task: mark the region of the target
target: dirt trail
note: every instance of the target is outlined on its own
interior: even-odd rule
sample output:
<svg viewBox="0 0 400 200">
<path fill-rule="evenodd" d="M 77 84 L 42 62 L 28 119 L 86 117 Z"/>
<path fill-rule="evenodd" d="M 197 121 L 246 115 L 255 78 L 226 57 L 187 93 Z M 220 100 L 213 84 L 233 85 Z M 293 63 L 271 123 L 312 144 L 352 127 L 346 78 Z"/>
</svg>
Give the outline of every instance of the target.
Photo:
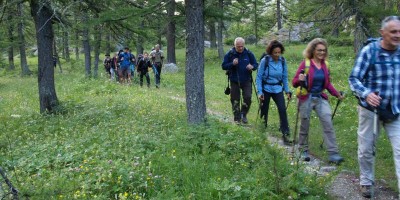
<svg viewBox="0 0 400 200">
<path fill-rule="evenodd" d="M 326 186 L 326 191 L 332 199 L 339 200 L 360 200 L 367 199 L 362 197 L 359 187 L 359 180 L 357 175 L 352 172 L 343 170 L 337 175 L 330 185 Z M 319 176 L 324 176 L 333 171 L 338 169 L 335 165 L 330 165 L 326 163 L 318 158 L 310 154 L 311 161 L 306 163 L 305 170 L 309 172 L 317 172 Z M 383 180 L 378 180 L 376 184 L 375 191 L 375 199 L 384 200 L 398 200 L 398 194 L 389 188 L 387 186 Z M 272 145 L 276 145 L 286 150 L 288 156 L 291 156 L 293 147 L 291 146 L 284 145 L 281 139 L 273 136 L 268 136 L 268 139 Z M 230 119 L 230 117 L 224 116 L 224 114 L 208 109 L 207 108 L 207 113 L 221 121 L 226 123 L 230 123 L 235 124 Z M 181 97 L 172 97 L 170 98 L 180 102 L 185 102 L 185 99 Z"/>
</svg>

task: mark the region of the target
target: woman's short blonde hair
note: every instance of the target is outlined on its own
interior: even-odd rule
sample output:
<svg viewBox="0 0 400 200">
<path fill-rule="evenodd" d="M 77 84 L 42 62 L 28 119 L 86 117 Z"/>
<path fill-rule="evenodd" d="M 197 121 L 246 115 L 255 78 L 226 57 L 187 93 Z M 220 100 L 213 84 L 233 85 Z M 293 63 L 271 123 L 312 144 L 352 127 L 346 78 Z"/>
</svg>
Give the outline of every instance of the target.
<svg viewBox="0 0 400 200">
<path fill-rule="evenodd" d="M 326 59 L 328 56 L 328 44 L 326 40 L 321 38 L 316 38 L 309 42 L 306 48 L 303 52 L 303 55 L 305 58 L 312 59 L 317 45 L 320 44 L 324 45 L 326 49 Z"/>
</svg>

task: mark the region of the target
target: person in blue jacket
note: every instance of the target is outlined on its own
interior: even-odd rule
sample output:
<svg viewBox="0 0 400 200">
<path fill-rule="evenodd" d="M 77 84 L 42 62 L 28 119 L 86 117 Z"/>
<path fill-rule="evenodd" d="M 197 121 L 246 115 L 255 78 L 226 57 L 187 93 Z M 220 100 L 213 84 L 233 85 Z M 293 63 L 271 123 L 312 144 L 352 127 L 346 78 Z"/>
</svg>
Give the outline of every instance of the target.
<svg viewBox="0 0 400 200">
<path fill-rule="evenodd" d="M 230 101 L 231 99 L 232 108 L 234 116 L 234 121 L 237 123 L 243 122 L 244 124 L 248 123 L 247 115 L 251 105 L 252 87 L 252 71 L 257 70 L 258 64 L 253 53 L 251 51 L 244 47 L 245 43 L 245 39 L 239 37 L 234 40 L 234 46 L 224 57 L 222 65 L 222 69 L 228 71 L 229 78 L 231 86 Z M 241 96 L 242 95 L 243 100 L 241 103 Z"/>
<path fill-rule="evenodd" d="M 270 42 L 267 48 L 266 55 L 261 59 L 260 64 L 258 71 L 256 80 L 257 90 L 258 94 L 257 95 L 261 102 L 261 118 L 265 117 L 264 118 L 266 127 L 267 126 L 269 105 L 271 97 L 277 106 L 280 120 L 280 130 L 282 133 L 282 139 L 285 144 L 292 143 L 289 139 L 290 132 L 289 131 L 289 127 L 285 105 L 284 91 L 289 101 L 291 97 L 291 93 L 289 89 L 288 78 L 288 68 L 285 60 L 282 56 L 285 50 L 284 46 L 278 41 L 274 40 Z"/>
</svg>

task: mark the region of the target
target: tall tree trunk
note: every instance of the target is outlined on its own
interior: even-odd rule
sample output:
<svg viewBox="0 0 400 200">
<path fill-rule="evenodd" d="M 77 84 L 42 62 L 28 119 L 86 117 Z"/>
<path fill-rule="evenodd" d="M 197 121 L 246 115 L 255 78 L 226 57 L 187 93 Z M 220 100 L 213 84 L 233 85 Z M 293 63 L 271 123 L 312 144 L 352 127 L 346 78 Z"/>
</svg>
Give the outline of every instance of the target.
<svg viewBox="0 0 400 200">
<path fill-rule="evenodd" d="M 210 33 L 209 31 L 210 46 L 211 48 L 215 48 L 217 47 L 216 42 L 216 36 L 215 21 L 214 19 L 210 19 L 209 24 L 209 29 Z"/>
<path fill-rule="evenodd" d="M 40 113 L 48 112 L 52 113 L 59 103 L 56 93 L 54 79 L 54 71 L 52 55 L 52 47 L 54 36 L 51 20 L 53 15 L 52 10 L 50 7 L 50 3 L 46 1 L 36 0 L 30 0 L 31 11 L 31 15 L 33 16 L 35 23 L 38 51 L 38 85 L 39 89 L 40 109 Z"/>
<path fill-rule="evenodd" d="M 21 70 L 21 75 L 23 76 L 27 75 L 31 75 L 32 73 L 27 63 L 26 53 L 25 44 L 24 28 L 24 24 L 23 22 L 24 18 L 23 13 L 23 3 L 18 3 L 17 6 L 17 11 L 19 19 L 18 26 L 19 45 L 20 56 Z"/>
<path fill-rule="evenodd" d="M 14 25 L 12 13 L 11 11 L 10 14 L 8 16 L 8 27 L 7 25 L 8 35 L 9 44 L 8 51 L 8 57 L 9 65 L 8 69 L 10 70 L 14 70 L 15 69 L 14 58 L 14 38 L 13 34 L 14 30 Z"/>
<path fill-rule="evenodd" d="M 223 30 L 224 24 L 222 18 L 220 18 L 222 17 L 218 18 L 218 25 L 217 36 L 218 44 L 217 42 L 218 51 L 218 55 L 220 59 L 223 59 L 224 55 L 223 42 Z M 219 0 L 218 5 L 220 12 L 223 13 L 224 7 L 224 0 Z"/>
<path fill-rule="evenodd" d="M 80 30 L 77 29 L 76 28 L 74 33 L 75 35 L 75 56 L 76 60 L 79 60 L 79 53 L 80 55 L 79 49 L 80 45 L 79 34 Z M 78 21 L 76 18 L 75 21 L 76 25 L 78 22 Z"/>
<path fill-rule="evenodd" d="M 204 2 L 201 0 L 185 0 L 186 26 L 187 35 L 186 42 L 186 62 L 185 79 L 186 101 L 188 120 L 189 124 L 199 124 L 205 122 L 206 108 L 205 97 L 204 74 L 204 18 L 203 14 L 204 10 Z"/>
<path fill-rule="evenodd" d="M 137 54 L 140 55 L 138 54 L 143 54 L 144 50 L 143 44 L 144 38 L 140 33 L 138 34 L 137 35 L 137 41 L 136 46 Z M 142 19 L 141 26 L 140 24 L 141 30 L 144 26 L 144 23 Z"/>
<path fill-rule="evenodd" d="M 82 21 L 85 26 L 83 27 L 82 34 L 82 42 L 84 51 L 85 67 L 85 74 L 87 78 L 90 78 L 92 76 L 91 67 L 91 51 L 89 34 L 89 30 L 87 21 L 88 17 L 87 13 L 86 13 L 82 15 Z"/>
<path fill-rule="evenodd" d="M 176 32 L 175 21 L 175 9 L 176 5 L 175 0 L 171 0 L 167 8 L 168 19 L 167 34 L 167 62 L 170 63 L 176 63 L 175 44 L 175 36 Z"/>
<path fill-rule="evenodd" d="M 354 40 L 354 52 L 357 53 L 358 53 L 361 48 L 362 48 L 363 44 L 367 37 L 365 30 L 365 20 L 362 16 L 359 10 L 358 8 L 357 10 L 357 5 L 355 0 L 353 0 L 355 8 L 354 6 L 353 10 L 354 8 L 355 19 L 355 23 Z"/>
<path fill-rule="evenodd" d="M 276 11 L 277 19 L 277 25 L 279 31 L 282 27 L 282 21 L 281 10 L 280 6 L 281 8 L 281 0 L 277 0 L 277 13 Z"/>
<path fill-rule="evenodd" d="M 256 47 L 258 43 L 259 38 L 258 40 L 258 21 L 257 6 L 257 0 L 254 0 L 254 30 L 256 42 L 255 43 Z"/>
<path fill-rule="evenodd" d="M 69 35 L 68 31 L 64 26 L 63 31 L 63 53 L 64 59 L 68 62 L 70 61 L 69 44 Z"/>
<path fill-rule="evenodd" d="M 53 59 L 56 59 L 56 66 L 58 63 L 59 71 L 60 73 L 64 73 L 63 72 L 62 68 L 59 54 L 57 48 L 57 43 L 55 38 L 54 37 L 53 44 Z M 54 63 L 54 60 L 53 61 Z"/>
<path fill-rule="evenodd" d="M 101 31 L 100 33 L 101 27 L 99 26 L 98 25 L 95 29 L 94 37 L 95 41 L 94 48 L 94 77 L 97 78 L 98 76 L 98 71 L 100 56 L 101 38 Z"/>
</svg>

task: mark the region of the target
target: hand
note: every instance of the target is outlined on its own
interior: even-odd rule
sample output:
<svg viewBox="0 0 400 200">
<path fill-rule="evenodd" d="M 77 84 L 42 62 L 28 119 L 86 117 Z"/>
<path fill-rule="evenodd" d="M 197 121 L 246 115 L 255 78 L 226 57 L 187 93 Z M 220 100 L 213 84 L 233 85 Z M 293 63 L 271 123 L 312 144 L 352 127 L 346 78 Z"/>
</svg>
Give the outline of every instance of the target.
<svg viewBox="0 0 400 200">
<path fill-rule="evenodd" d="M 370 92 L 366 98 L 366 102 L 371 106 L 374 107 L 378 107 L 380 104 L 381 99 L 382 99 L 379 95 L 374 92 L 371 92 L 371 94 Z"/>
<path fill-rule="evenodd" d="M 301 81 L 305 81 L 306 76 L 303 74 L 299 74 L 299 80 Z"/>
<path fill-rule="evenodd" d="M 264 96 L 262 95 L 258 95 L 258 97 L 262 102 L 264 100 Z"/>
<path fill-rule="evenodd" d="M 247 70 L 251 71 L 254 67 L 250 64 L 249 63 L 246 67 Z"/>
<path fill-rule="evenodd" d="M 286 94 L 288 101 L 290 101 L 292 97 L 292 92 L 287 92 Z"/>
<path fill-rule="evenodd" d="M 344 93 L 345 92 L 341 91 L 339 92 L 339 96 L 337 97 L 339 100 L 343 100 L 345 98 Z"/>
<path fill-rule="evenodd" d="M 235 58 L 233 61 L 233 65 L 237 65 L 238 63 L 238 58 Z"/>
</svg>

